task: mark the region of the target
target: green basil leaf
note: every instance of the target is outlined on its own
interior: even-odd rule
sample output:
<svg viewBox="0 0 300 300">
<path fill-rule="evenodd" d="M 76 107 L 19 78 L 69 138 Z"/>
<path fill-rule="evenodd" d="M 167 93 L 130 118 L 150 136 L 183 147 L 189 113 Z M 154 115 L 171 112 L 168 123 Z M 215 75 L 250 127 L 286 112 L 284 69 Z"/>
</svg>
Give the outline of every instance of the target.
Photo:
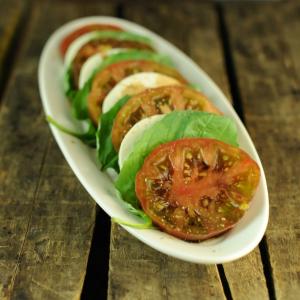
<svg viewBox="0 0 300 300">
<path fill-rule="evenodd" d="M 129 100 L 130 96 L 124 96 L 107 112 L 101 115 L 97 132 L 97 150 L 98 160 L 100 161 L 102 170 L 106 170 L 108 168 L 112 168 L 119 172 L 118 159 L 118 153 L 116 152 L 112 143 L 111 132 L 113 125 L 114 120 L 117 114 L 123 105 Z"/>
<path fill-rule="evenodd" d="M 72 112 L 74 116 L 78 119 L 83 120 L 88 118 L 88 112 L 87 107 L 88 95 L 89 95 L 94 77 L 96 74 L 110 65 L 116 63 L 123 61 L 130 60 L 144 60 L 153 61 L 164 65 L 173 66 L 172 62 L 169 57 L 152 52 L 149 51 L 133 50 L 126 51 L 111 55 L 106 57 L 103 61 L 101 65 L 98 69 L 94 71 L 94 73 L 88 81 L 87 81 L 82 89 L 76 92 L 72 96 L 73 101 L 72 106 Z M 65 81 L 68 78 L 66 73 Z"/>
<path fill-rule="evenodd" d="M 70 101 L 72 102 L 75 97 L 77 92 L 74 88 L 72 74 L 71 68 L 68 68 L 66 72 L 64 74 L 63 82 L 63 86 L 65 94 Z"/>
<path fill-rule="evenodd" d="M 78 91 L 77 92 L 73 98 L 72 105 L 72 115 L 76 118 L 80 120 L 84 120 L 89 118 L 88 112 L 87 101 L 89 93 L 91 89 L 92 80 L 88 80 L 84 86 L 83 88 Z"/>
<path fill-rule="evenodd" d="M 152 221 L 150 217 L 148 215 L 147 216 L 143 210 L 134 208 L 132 205 L 123 201 L 124 204 L 127 210 L 132 214 L 138 217 L 142 222 L 143 223 L 133 223 L 121 220 L 121 219 L 116 218 L 112 218 L 112 221 L 116 223 L 139 229 L 148 229 L 153 227 Z"/>
<path fill-rule="evenodd" d="M 65 133 L 75 137 L 79 139 L 86 144 L 91 147 L 96 147 L 96 130 L 94 126 L 90 120 L 86 121 L 88 122 L 88 128 L 86 132 L 85 133 L 81 133 L 75 132 L 67 128 L 60 124 L 56 121 L 50 116 L 46 116 L 46 120 L 60 130 Z"/>
<path fill-rule="evenodd" d="M 202 92 L 202 89 L 200 85 L 195 83 L 189 83 L 188 86 L 200 92 Z"/>
<path fill-rule="evenodd" d="M 199 137 L 216 139 L 232 145 L 237 146 L 237 130 L 235 124 L 230 118 L 203 112 L 193 111 L 175 111 L 168 114 L 162 119 L 156 123 L 144 133 L 142 137 L 136 144 L 134 149 L 129 155 L 125 162 L 115 183 L 116 188 L 120 192 L 122 199 L 126 202 L 131 204 L 134 208 L 139 208 L 138 200 L 135 193 L 135 178 L 137 173 L 143 165 L 144 160 L 155 148 L 161 144 L 183 138 L 192 137 Z"/>
<path fill-rule="evenodd" d="M 127 50 L 129 51 L 124 51 L 114 54 L 107 56 L 106 56 L 101 65 L 97 71 L 98 72 L 109 66 L 109 65 L 123 61 L 130 60 L 142 60 L 153 61 L 157 63 L 173 67 L 174 65 L 172 61 L 168 56 L 149 51 L 145 50 Z"/>
<path fill-rule="evenodd" d="M 114 31 L 105 30 L 101 31 L 94 31 L 92 34 L 91 32 L 92 40 L 105 39 L 112 39 L 120 41 L 132 41 L 147 44 L 150 46 L 152 45 L 151 39 L 147 37 L 137 34 L 131 32 L 123 31 Z"/>
</svg>

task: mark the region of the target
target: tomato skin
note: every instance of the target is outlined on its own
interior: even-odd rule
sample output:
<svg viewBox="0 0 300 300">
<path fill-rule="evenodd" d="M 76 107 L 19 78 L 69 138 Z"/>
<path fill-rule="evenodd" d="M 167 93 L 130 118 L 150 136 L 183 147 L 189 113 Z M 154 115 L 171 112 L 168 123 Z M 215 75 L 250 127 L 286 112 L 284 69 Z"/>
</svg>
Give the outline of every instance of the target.
<svg viewBox="0 0 300 300">
<path fill-rule="evenodd" d="M 127 132 L 139 121 L 144 118 L 159 114 L 164 114 L 176 110 L 192 110 L 203 111 L 220 115 L 222 113 L 209 101 L 205 95 L 186 86 L 178 85 L 171 85 L 169 86 L 164 86 L 156 88 L 147 89 L 133 96 L 120 110 L 115 118 L 112 130 L 112 142 L 116 151 L 118 151 L 122 141 Z"/>
<path fill-rule="evenodd" d="M 186 138 L 161 145 L 152 151 L 145 160 L 143 165 L 136 177 L 136 194 L 145 213 L 150 216 L 154 223 L 164 231 L 174 236 L 185 240 L 194 241 L 204 240 L 218 235 L 232 228 L 241 219 L 251 200 L 259 183 L 260 171 L 255 161 L 251 159 L 249 155 L 242 150 L 213 139 L 201 138 Z"/>
<path fill-rule="evenodd" d="M 106 24 L 91 24 L 84 26 L 74 31 L 67 36 L 63 39 L 60 45 L 60 53 L 63 58 L 70 44 L 76 39 L 80 36 L 84 34 L 93 31 L 100 30 L 118 31 L 122 31 L 122 29 L 118 26 Z"/>
<path fill-rule="evenodd" d="M 104 55 L 108 50 L 115 48 L 121 48 L 132 49 L 145 50 L 153 52 L 155 50 L 151 46 L 140 42 L 134 41 L 121 40 L 121 41 L 114 39 L 103 39 L 99 40 L 93 40 L 84 45 L 78 52 L 75 57 L 72 64 L 72 71 L 74 84 L 76 89 L 78 89 L 78 84 L 81 68 L 88 58 L 97 53 Z"/>
<path fill-rule="evenodd" d="M 186 83 L 186 81 L 176 69 L 148 60 L 128 60 L 109 65 L 108 67 L 96 74 L 95 78 L 93 80 L 92 87 L 90 93 L 88 97 L 88 107 L 89 115 L 96 127 L 98 124 L 99 117 L 102 111 L 102 104 L 105 97 L 114 86 L 119 82 L 126 77 L 137 73 L 144 72 L 155 72 L 167 75 L 176 79 L 183 83 Z"/>
</svg>

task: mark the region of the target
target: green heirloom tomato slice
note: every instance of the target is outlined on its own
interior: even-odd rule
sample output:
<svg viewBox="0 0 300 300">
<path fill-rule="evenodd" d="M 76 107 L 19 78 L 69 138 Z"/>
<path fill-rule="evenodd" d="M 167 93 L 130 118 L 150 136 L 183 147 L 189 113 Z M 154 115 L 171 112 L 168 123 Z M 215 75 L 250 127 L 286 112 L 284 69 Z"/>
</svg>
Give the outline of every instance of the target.
<svg viewBox="0 0 300 300">
<path fill-rule="evenodd" d="M 118 151 L 122 141 L 128 131 L 140 120 L 158 114 L 165 114 L 175 110 L 177 111 L 190 110 L 203 111 L 221 115 L 220 111 L 208 100 L 206 96 L 201 93 L 186 86 L 174 85 L 166 86 L 156 88 L 148 89 L 132 97 L 121 109 L 118 113 L 115 119 L 112 130 L 112 142 L 116 151 Z"/>
<path fill-rule="evenodd" d="M 155 149 L 145 160 L 143 165 L 136 177 L 136 194 L 145 213 L 164 231 L 172 235 L 185 240 L 195 241 L 204 240 L 218 235 L 230 229 L 241 219 L 248 207 L 258 185 L 260 176 L 259 166 L 243 150 L 213 139 L 199 138 L 186 138 L 164 144 Z"/>
</svg>

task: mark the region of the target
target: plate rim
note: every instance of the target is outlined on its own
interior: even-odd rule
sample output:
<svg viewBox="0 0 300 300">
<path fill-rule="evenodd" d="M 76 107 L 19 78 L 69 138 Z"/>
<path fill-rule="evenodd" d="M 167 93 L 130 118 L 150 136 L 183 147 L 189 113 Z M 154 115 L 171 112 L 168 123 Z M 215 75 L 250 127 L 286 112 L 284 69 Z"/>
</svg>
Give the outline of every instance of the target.
<svg viewBox="0 0 300 300">
<path fill-rule="evenodd" d="M 235 121 L 243 133 L 251 148 L 253 148 L 255 161 L 258 163 L 261 173 L 261 180 L 264 196 L 264 221 L 261 226 L 259 232 L 253 240 L 245 247 L 241 247 L 238 251 L 226 256 L 219 254 L 217 258 L 202 258 L 172 249 L 166 250 L 162 243 L 153 244 L 146 238 L 144 233 L 145 229 L 139 230 L 127 226 L 121 225 L 125 230 L 149 246 L 163 253 L 180 259 L 186 261 L 203 264 L 210 264 L 223 263 L 235 260 L 246 255 L 254 249 L 263 237 L 267 227 L 269 216 L 269 199 L 266 179 L 263 167 L 253 142 L 241 120 L 221 90 L 211 78 L 189 57 L 174 45 L 150 30 L 136 23 L 126 20 L 108 16 L 91 16 L 73 20 L 65 24 L 54 31 L 47 41 L 43 49 L 40 59 L 38 69 L 38 75 L 39 89 L 45 113 L 47 114 L 50 110 L 45 87 L 43 80 L 44 73 L 47 63 L 47 59 L 49 54 L 49 50 L 58 39 L 73 30 L 91 22 L 108 23 L 119 25 L 136 32 L 142 34 L 150 35 L 152 40 L 163 44 L 165 48 L 169 48 L 180 57 L 194 67 L 208 83 L 217 93 L 220 97 L 220 101 L 224 103 Z M 50 124 L 51 131 L 65 158 L 78 179 L 84 187 L 100 207 L 112 218 L 112 215 L 107 207 L 101 203 L 90 186 L 86 185 L 76 164 L 71 158 L 64 141 L 65 136 Z M 190 243 L 178 240 L 179 243 Z M 201 242 L 196 245 L 204 244 Z"/>
</svg>

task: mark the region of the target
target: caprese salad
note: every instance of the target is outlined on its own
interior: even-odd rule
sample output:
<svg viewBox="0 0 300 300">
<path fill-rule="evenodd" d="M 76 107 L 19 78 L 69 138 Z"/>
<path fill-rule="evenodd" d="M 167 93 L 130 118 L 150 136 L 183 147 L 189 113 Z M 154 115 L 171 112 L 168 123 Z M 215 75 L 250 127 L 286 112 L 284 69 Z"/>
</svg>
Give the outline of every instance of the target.
<svg viewBox="0 0 300 300">
<path fill-rule="evenodd" d="M 102 171 L 113 169 L 118 174 L 114 183 L 118 195 L 130 212 L 143 220 L 137 224 L 129 224 L 121 220 L 114 220 L 119 223 L 140 228 L 147 228 L 155 226 L 161 230 L 186 241 L 200 241 L 219 235 L 235 226 L 247 210 L 260 180 L 260 171 L 256 162 L 244 151 L 238 147 L 237 130 L 234 122 L 220 111 L 198 88 L 194 88 L 175 68 L 175 64 L 165 55 L 157 52 L 150 39 L 135 33 L 126 31 L 117 26 L 109 24 L 91 24 L 73 31 L 61 41 L 60 50 L 65 69 L 64 80 L 64 91 L 71 104 L 73 117 L 87 123 L 87 131 L 83 133 L 73 132 L 65 128 L 49 116 L 47 120 L 63 131 L 80 139 L 91 147 L 95 147 Z"/>
</svg>

